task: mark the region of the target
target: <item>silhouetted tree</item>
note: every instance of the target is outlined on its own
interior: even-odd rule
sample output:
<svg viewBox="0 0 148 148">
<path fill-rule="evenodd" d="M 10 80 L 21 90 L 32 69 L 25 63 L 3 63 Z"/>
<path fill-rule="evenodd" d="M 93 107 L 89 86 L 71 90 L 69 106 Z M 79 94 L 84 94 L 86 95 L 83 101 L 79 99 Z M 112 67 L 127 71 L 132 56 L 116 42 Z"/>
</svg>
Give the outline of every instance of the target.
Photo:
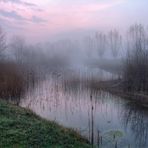
<svg viewBox="0 0 148 148">
<path fill-rule="evenodd" d="M 2 55 L 6 48 L 6 36 L 2 28 L 0 26 L 0 58 L 2 58 Z"/>
<path fill-rule="evenodd" d="M 86 49 L 86 53 L 88 57 L 91 57 L 93 55 L 94 43 L 92 37 L 88 36 L 85 38 Z"/>
<path fill-rule="evenodd" d="M 11 43 L 11 47 L 13 51 L 15 59 L 18 64 L 23 64 L 24 57 L 25 51 L 25 41 L 22 37 L 18 36 L 14 36 L 12 39 Z"/>
<path fill-rule="evenodd" d="M 104 54 L 106 50 L 107 40 L 106 35 L 100 32 L 97 32 L 96 35 L 96 42 L 97 50 L 99 54 L 99 55 L 101 58 Z"/>
<path fill-rule="evenodd" d="M 129 91 L 144 91 L 144 92 L 148 91 L 148 77 L 147 79 L 148 73 L 148 51 L 146 45 L 146 32 L 144 27 L 140 24 L 136 24 L 136 25 L 131 26 L 128 33 L 128 48 L 126 60 L 124 70 L 124 77 L 123 77 L 125 81 L 125 89 Z"/>
<path fill-rule="evenodd" d="M 116 58 L 117 57 L 121 47 L 122 42 L 122 38 L 118 31 L 116 29 L 111 31 L 110 31 L 108 36 L 108 40 L 109 46 L 111 50 L 113 57 Z"/>
</svg>

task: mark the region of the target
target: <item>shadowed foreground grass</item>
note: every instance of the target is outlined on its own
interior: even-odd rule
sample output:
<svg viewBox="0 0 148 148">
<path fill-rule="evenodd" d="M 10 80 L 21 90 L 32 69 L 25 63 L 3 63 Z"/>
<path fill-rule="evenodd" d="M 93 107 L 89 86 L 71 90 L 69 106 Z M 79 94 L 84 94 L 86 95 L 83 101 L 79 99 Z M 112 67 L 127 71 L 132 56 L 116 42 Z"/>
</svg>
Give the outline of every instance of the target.
<svg viewBox="0 0 148 148">
<path fill-rule="evenodd" d="M 0 148 L 51 148 L 70 148 L 74 147 L 79 148 L 85 148 L 90 147 L 90 146 L 87 141 L 88 140 L 83 139 L 82 137 L 72 130 L 62 127 L 53 122 L 49 122 L 35 115 L 31 112 L 25 109 L 12 105 L 0 100 Z"/>
</svg>

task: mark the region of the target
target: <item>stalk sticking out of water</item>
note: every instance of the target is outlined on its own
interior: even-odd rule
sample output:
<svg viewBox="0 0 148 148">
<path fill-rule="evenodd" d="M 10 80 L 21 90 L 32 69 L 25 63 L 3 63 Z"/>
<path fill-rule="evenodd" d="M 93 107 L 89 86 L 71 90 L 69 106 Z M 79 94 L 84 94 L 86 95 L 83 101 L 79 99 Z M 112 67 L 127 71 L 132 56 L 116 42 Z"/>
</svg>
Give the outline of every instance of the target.
<svg viewBox="0 0 148 148">
<path fill-rule="evenodd" d="M 116 148 L 117 148 L 117 142 L 116 140 L 115 147 Z"/>
<path fill-rule="evenodd" d="M 91 113 L 92 125 L 92 129 L 91 140 L 92 148 L 94 144 L 94 122 L 93 113 L 93 109 L 92 96 L 92 92 L 90 96 L 91 102 Z"/>
<path fill-rule="evenodd" d="M 100 140 L 100 141 L 101 146 L 103 144 L 102 137 L 101 135 Z"/>
<path fill-rule="evenodd" d="M 102 145 L 102 136 L 100 136 L 100 131 L 98 129 L 98 148 Z"/>
<path fill-rule="evenodd" d="M 100 146 L 100 133 L 98 129 L 98 140 L 97 138 L 98 142 L 97 140 L 98 146 L 99 148 Z"/>
</svg>

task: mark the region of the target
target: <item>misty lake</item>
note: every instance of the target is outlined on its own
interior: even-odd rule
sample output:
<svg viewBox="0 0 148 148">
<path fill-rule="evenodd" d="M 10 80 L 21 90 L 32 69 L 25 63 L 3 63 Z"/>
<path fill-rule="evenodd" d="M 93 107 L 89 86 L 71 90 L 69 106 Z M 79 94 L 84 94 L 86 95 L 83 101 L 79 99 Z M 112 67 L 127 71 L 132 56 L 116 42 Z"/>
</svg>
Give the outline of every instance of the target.
<svg viewBox="0 0 148 148">
<path fill-rule="evenodd" d="M 66 127 L 71 128 L 78 132 L 96 145 L 100 145 L 100 147 L 105 148 L 112 148 L 116 147 L 116 145 L 120 148 L 148 148 L 148 110 L 144 109 L 125 99 L 113 95 L 107 92 L 93 90 L 85 86 L 82 80 L 79 84 L 71 85 L 67 85 L 67 81 L 71 78 L 75 78 L 75 74 L 72 71 L 70 74 L 66 74 L 63 72 L 60 73 L 53 73 L 46 78 L 45 80 L 40 82 L 34 89 L 30 89 L 25 96 L 21 101 L 21 106 L 28 108 L 35 112 L 37 114 L 46 119 L 54 121 Z M 115 77 L 111 74 L 101 70 L 89 73 L 88 71 L 84 71 L 81 73 L 78 69 L 77 73 L 81 80 L 81 75 L 86 80 L 93 78 L 100 79 L 112 79 Z M 66 77 L 66 82 L 64 81 Z"/>
</svg>

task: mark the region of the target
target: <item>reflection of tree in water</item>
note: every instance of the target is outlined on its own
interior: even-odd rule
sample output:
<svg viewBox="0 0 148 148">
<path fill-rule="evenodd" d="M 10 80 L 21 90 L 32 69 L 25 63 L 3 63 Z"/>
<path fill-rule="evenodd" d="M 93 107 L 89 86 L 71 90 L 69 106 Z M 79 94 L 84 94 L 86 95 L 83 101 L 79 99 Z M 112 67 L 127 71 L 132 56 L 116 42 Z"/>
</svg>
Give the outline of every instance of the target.
<svg viewBox="0 0 148 148">
<path fill-rule="evenodd" d="M 132 104 L 128 103 L 125 109 L 123 115 L 124 113 L 124 123 L 126 128 L 129 127 L 130 127 L 130 128 L 134 134 L 135 135 L 133 135 L 135 139 L 135 143 L 138 148 L 146 148 L 148 145 L 148 110 L 145 109 L 134 104 L 130 105 Z"/>
</svg>

